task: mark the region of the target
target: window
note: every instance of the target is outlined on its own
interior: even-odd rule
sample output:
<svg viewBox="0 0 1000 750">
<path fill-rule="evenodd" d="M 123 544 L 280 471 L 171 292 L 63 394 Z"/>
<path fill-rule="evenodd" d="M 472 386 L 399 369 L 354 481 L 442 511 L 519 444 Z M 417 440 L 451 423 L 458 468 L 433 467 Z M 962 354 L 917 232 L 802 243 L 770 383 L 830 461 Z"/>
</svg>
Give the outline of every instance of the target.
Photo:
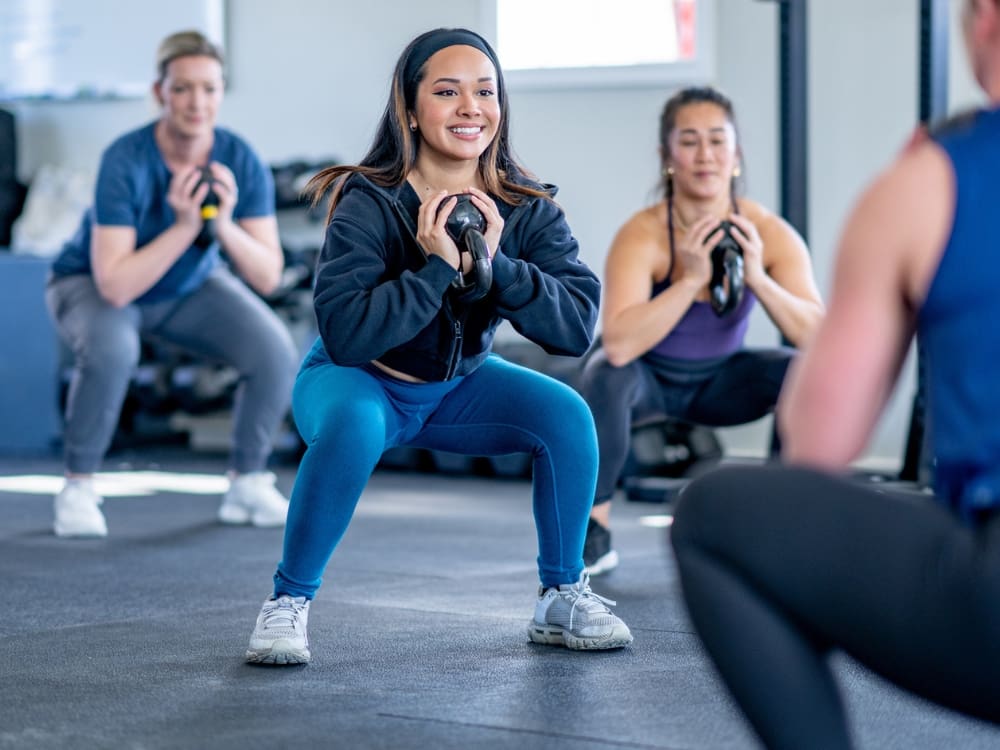
<svg viewBox="0 0 1000 750">
<path fill-rule="evenodd" d="M 707 81 L 711 78 L 710 21 L 710 3 L 703 0 L 490 0 L 487 4 L 495 12 L 497 48 L 509 85 L 528 88 L 573 86 L 636 85 Z"/>
<path fill-rule="evenodd" d="M 224 0 L 173 0 L 161 3 L 140 3 L 117 0 L 90 0 L 84 3 L 55 0 L 0 0 L 0 101 L 26 99 L 57 99 L 146 98 L 155 75 L 155 51 L 162 38 L 176 30 L 193 28 L 200 30 L 216 42 L 224 42 Z"/>
</svg>

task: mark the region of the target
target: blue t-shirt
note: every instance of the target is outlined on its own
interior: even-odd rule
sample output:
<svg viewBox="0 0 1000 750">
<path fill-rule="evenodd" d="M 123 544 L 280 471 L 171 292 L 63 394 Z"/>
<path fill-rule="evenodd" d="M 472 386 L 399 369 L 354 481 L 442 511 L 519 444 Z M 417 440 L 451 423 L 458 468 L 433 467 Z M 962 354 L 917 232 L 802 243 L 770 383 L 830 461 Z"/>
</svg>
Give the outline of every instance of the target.
<svg viewBox="0 0 1000 750">
<path fill-rule="evenodd" d="M 129 226 L 136 230 L 136 247 L 141 248 L 174 224 L 175 216 L 166 199 L 171 175 L 155 141 L 154 122 L 118 137 L 103 153 L 98 173 L 94 205 L 85 213 L 79 228 L 53 262 L 53 272 L 56 277 L 91 273 L 90 245 L 93 226 Z M 233 132 L 216 127 L 210 160 L 225 164 L 233 173 L 239 190 L 234 220 L 274 215 L 274 187 L 271 173 L 248 144 Z M 140 303 L 160 301 L 186 295 L 197 289 L 220 262 L 218 241 L 205 250 L 193 246 L 180 256 L 163 277 L 136 301 Z"/>
<path fill-rule="evenodd" d="M 995 211 L 1000 199 L 1000 110 L 991 110 L 964 118 L 934 137 L 947 154 L 954 170 L 956 192 L 953 224 L 942 258 L 919 314 L 918 332 L 925 361 L 925 391 L 935 465 L 935 485 L 939 495 L 966 515 L 1000 505 L 1000 390 L 997 386 L 997 367 L 1000 362 L 1000 335 L 994 326 L 1000 317 L 1000 260 L 997 254 Z"/>
</svg>

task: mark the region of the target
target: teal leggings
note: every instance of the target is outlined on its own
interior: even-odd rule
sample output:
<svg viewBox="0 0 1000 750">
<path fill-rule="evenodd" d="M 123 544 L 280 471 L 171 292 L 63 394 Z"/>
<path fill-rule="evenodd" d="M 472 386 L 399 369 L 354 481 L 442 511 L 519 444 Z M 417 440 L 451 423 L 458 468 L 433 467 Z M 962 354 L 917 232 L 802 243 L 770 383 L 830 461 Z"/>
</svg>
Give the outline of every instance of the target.
<svg viewBox="0 0 1000 750">
<path fill-rule="evenodd" d="M 293 413 L 299 430 L 307 446 L 293 488 L 284 539 L 283 557 L 275 575 L 275 593 L 312 598 L 320 585 L 326 564 L 347 528 L 366 483 L 384 451 L 402 445 L 480 456 L 525 452 L 533 456 L 533 506 L 539 549 L 537 560 L 541 584 L 546 587 L 577 582 L 583 568 L 582 553 L 585 531 L 596 482 L 598 455 L 594 422 L 586 403 L 572 388 L 538 372 L 512 364 L 493 354 L 472 374 L 446 382 L 412 384 L 390 377 L 373 366 L 345 367 L 332 364 L 319 341 L 303 364 L 293 392 Z"/>
</svg>

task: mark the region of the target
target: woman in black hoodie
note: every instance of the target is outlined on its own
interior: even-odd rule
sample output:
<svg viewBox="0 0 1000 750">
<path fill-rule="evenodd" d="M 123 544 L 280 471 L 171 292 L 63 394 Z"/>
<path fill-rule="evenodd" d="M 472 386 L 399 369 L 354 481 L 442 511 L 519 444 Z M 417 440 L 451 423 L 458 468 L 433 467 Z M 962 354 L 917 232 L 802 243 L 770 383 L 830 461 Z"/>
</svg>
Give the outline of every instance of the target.
<svg viewBox="0 0 1000 750">
<path fill-rule="evenodd" d="M 597 276 L 578 259 L 578 246 L 549 187 L 535 181 L 516 163 L 509 146 L 508 109 L 501 69 L 493 49 L 481 36 L 465 29 L 435 29 L 412 40 L 396 64 L 389 101 L 368 154 L 359 165 L 333 167 L 318 174 L 309 186 L 316 201 L 330 195 L 327 235 L 317 270 L 315 306 L 320 335 L 299 374 L 293 396 L 294 417 L 307 446 L 292 494 L 282 560 L 274 577 L 274 592 L 263 604 L 246 656 L 251 663 L 298 664 L 310 660 L 306 629 L 308 609 L 330 556 L 346 530 L 368 478 L 385 450 L 400 444 L 479 456 L 526 452 L 533 455 L 533 506 L 538 535 L 540 587 L 528 633 L 531 641 L 582 649 L 616 649 L 632 642 L 628 628 L 589 587 L 582 560 L 584 535 L 596 480 L 597 448 L 593 419 L 584 401 L 569 387 L 540 373 L 506 362 L 490 351 L 496 327 L 507 319 L 519 333 L 555 354 L 582 355 L 592 342 L 600 292 Z M 466 216 L 465 235 L 448 224 Z"/>
</svg>

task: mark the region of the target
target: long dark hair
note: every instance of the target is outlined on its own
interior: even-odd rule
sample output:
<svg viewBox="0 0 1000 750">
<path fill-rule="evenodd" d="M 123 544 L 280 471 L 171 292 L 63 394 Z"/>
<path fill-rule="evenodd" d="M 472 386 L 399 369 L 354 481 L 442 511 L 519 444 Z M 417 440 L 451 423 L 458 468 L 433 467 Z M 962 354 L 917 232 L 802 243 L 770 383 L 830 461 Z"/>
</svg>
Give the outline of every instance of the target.
<svg viewBox="0 0 1000 750">
<path fill-rule="evenodd" d="M 311 197 L 314 207 L 332 189 L 327 217 L 328 222 L 333 214 L 347 176 L 358 172 L 380 187 L 393 187 L 401 185 L 416 161 L 420 140 L 408 127 L 408 114 L 415 109 L 417 88 L 426 73 L 426 50 L 443 48 L 440 43 L 456 36 L 465 36 L 471 45 L 483 50 L 495 65 L 497 80 L 497 93 L 500 110 L 500 126 L 492 141 L 479 159 L 479 172 L 487 192 L 512 205 L 519 204 L 524 196 L 549 197 L 545 191 L 518 183 L 517 178 L 531 175 L 517 161 L 511 149 L 509 131 L 509 109 L 503 75 L 494 51 L 482 37 L 466 29 L 450 29 L 440 28 L 423 33 L 409 43 L 396 63 L 392 78 L 389 98 L 368 152 L 358 165 L 334 165 L 316 174 L 307 184 L 304 192 Z"/>
</svg>

